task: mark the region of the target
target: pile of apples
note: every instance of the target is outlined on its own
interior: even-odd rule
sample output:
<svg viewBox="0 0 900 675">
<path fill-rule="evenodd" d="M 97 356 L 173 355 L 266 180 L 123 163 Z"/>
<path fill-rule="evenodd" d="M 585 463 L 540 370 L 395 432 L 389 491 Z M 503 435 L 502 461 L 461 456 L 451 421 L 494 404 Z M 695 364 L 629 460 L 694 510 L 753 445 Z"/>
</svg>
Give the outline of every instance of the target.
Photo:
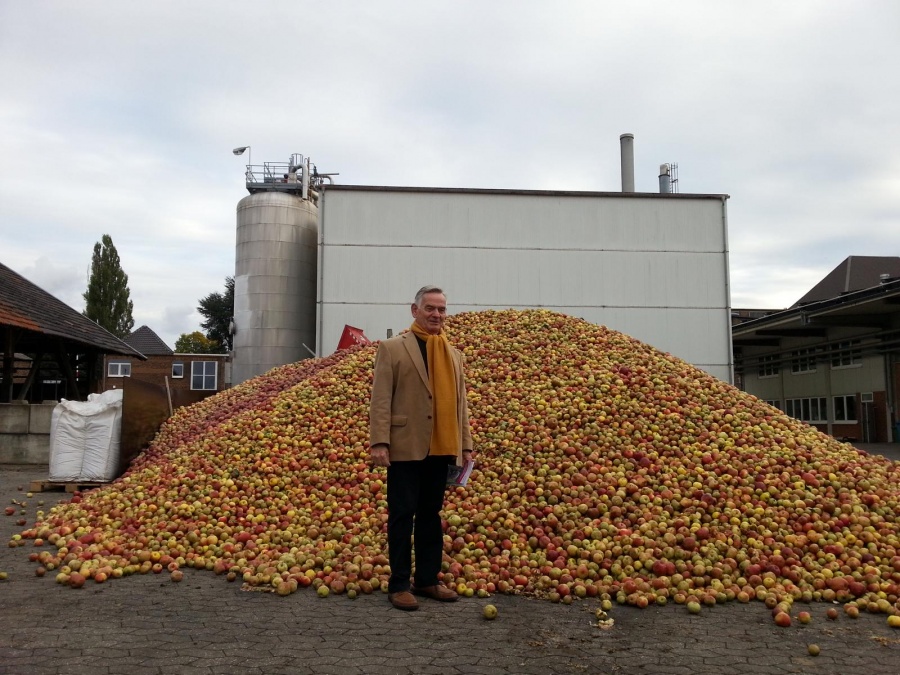
<svg viewBox="0 0 900 675">
<path fill-rule="evenodd" d="M 469 486 L 449 489 L 444 512 L 444 581 L 464 594 L 520 593 L 566 602 L 585 596 L 643 606 L 676 602 L 694 609 L 727 601 L 761 600 L 779 617 L 797 600 L 837 600 L 867 611 L 900 614 L 900 465 L 844 444 L 672 356 L 615 331 L 554 312 L 509 310 L 459 314 L 447 320 L 447 337 L 465 356 L 472 429 L 479 455 Z M 368 406 L 375 346 L 363 346 L 276 369 L 193 406 L 178 410 L 121 479 L 56 506 L 20 538 L 53 545 L 32 556 L 64 584 L 140 573 L 204 569 L 285 595 L 310 585 L 321 595 L 369 593 L 385 587 L 388 576 L 385 472 L 368 464 Z"/>
</svg>

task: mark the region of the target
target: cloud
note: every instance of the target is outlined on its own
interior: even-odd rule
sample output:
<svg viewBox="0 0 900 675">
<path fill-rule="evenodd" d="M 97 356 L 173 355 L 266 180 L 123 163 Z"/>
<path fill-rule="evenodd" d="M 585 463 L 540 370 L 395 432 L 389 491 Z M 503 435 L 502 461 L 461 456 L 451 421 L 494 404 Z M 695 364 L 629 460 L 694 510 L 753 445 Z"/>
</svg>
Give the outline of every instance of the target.
<svg viewBox="0 0 900 675">
<path fill-rule="evenodd" d="M 59 298 L 80 308 L 93 244 L 104 234 L 112 235 L 128 277 L 137 319 L 169 341 L 200 326 L 195 304 L 234 271 L 235 205 L 246 194 L 241 177 L 250 155 L 234 157 L 231 148 L 250 144 L 253 162 L 283 161 L 297 151 L 348 184 L 619 191 L 619 134 L 635 133 L 636 189 L 655 193 L 660 163 L 678 162 L 681 192 L 728 194 L 731 297 L 735 306 L 786 307 L 847 256 L 900 251 L 900 93 L 892 66 L 900 3 L 881 2 L 829 7 L 807 0 L 788 3 L 654 2 L 613 5 L 606 3 L 375 3 L 310 6 L 199 0 L 191 3 L 111 3 L 91 1 L 70 4 L 10 3 L 0 4 L 0 60 L 5 66 L 4 96 L 0 103 L 0 205 L 0 259 L 52 282 Z"/>
<path fill-rule="evenodd" d="M 167 345 L 174 349 L 175 344 L 180 335 L 200 330 L 199 325 L 202 318 L 196 311 L 195 306 L 182 305 L 178 306 L 171 306 L 164 309 L 161 317 L 156 324 L 158 328 L 157 332 Z"/>
<path fill-rule="evenodd" d="M 34 263 L 14 270 L 43 290 L 81 312 L 85 305 L 82 294 L 87 289 L 89 274 L 89 270 L 80 269 L 76 264 L 57 263 L 46 256 L 40 256 Z"/>
</svg>

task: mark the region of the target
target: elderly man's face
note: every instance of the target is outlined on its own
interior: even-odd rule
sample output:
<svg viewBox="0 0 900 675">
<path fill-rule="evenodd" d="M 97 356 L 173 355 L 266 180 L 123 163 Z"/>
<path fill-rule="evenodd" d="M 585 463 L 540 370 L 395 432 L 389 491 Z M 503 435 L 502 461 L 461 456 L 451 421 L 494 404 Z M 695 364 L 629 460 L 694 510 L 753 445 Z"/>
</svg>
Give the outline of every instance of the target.
<svg viewBox="0 0 900 675">
<path fill-rule="evenodd" d="M 430 334 L 437 335 L 442 331 L 446 314 L 446 299 L 443 293 L 427 293 L 422 298 L 420 307 L 414 303 L 411 306 L 412 315 L 416 324 L 421 328 Z"/>
</svg>

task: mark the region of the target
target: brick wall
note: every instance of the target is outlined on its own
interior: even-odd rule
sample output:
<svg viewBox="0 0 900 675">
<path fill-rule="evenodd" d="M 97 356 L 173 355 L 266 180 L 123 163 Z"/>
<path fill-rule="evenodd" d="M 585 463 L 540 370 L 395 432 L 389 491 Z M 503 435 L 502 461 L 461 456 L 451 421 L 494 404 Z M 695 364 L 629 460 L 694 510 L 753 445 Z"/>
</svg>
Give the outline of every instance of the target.
<svg viewBox="0 0 900 675">
<path fill-rule="evenodd" d="M 104 389 L 122 388 L 121 378 L 107 376 L 109 371 L 108 362 L 127 362 L 131 364 L 131 379 L 151 384 L 164 386 L 167 376 L 169 380 L 169 386 L 172 391 L 191 392 L 191 375 L 193 362 L 211 361 L 216 363 L 216 391 L 220 391 L 228 386 L 225 380 L 226 355 L 198 355 L 177 354 L 161 356 L 149 356 L 146 361 L 116 357 L 107 357 L 104 366 Z M 173 364 L 182 364 L 183 377 L 173 377 Z"/>
</svg>

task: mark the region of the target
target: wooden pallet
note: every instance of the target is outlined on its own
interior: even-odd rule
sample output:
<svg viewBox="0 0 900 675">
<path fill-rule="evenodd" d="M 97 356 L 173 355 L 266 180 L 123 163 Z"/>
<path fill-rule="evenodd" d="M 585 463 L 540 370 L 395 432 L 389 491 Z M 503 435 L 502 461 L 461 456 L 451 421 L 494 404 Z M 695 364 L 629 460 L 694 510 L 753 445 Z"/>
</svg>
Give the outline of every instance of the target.
<svg viewBox="0 0 900 675">
<path fill-rule="evenodd" d="M 98 487 L 107 484 L 102 482 L 70 482 L 42 481 L 32 481 L 29 485 L 29 492 L 41 492 L 57 490 L 64 490 L 68 493 L 73 493 L 77 491 L 82 491 Z"/>
</svg>

